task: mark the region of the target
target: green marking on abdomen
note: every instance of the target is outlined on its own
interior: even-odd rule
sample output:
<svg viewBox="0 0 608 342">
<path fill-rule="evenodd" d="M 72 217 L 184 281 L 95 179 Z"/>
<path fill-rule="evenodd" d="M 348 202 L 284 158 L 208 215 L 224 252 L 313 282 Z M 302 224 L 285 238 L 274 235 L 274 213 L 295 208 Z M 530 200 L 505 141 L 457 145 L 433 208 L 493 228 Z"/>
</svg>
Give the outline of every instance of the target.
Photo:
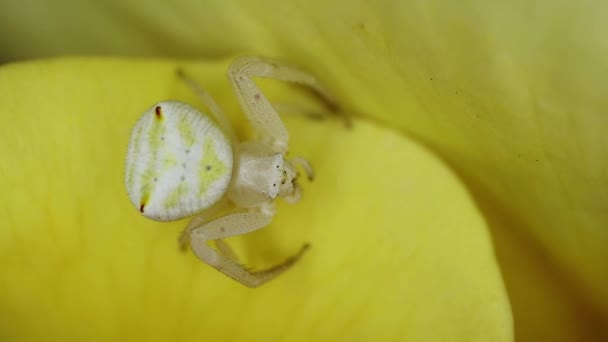
<svg viewBox="0 0 608 342">
<path fill-rule="evenodd" d="M 149 197 L 154 186 L 154 178 L 160 177 L 156 168 L 156 166 L 160 149 L 164 142 L 163 137 L 165 125 L 164 124 L 165 120 L 160 119 L 156 119 L 151 122 L 152 128 L 148 137 L 149 139 L 150 150 L 153 154 L 141 178 L 142 181 L 140 191 L 142 197 Z"/>
<path fill-rule="evenodd" d="M 194 143 L 195 141 L 195 137 L 191 126 L 187 120 L 187 116 L 183 116 L 178 124 L 178 130 L 182 139 L 183 139 L 184 143 L 187 147 L 191 147 Z"/>
<path fill-rule="evenodd" d="M 179 200 L 182 195 L 187 189 L 186 183 L 182 182 L 179 185 L 169 193 L 165 202 L 165 206 L 168 210 L 175 207 L 179 204 Z"/>
<path fill-rule="evenodd" d="M 162 169 L 164 171 L 168 170 L 174 167 L 178 166 L 178 161 L 174 154 L 168 154 L 165 158 L 163 162 Z"/>
<path fill-rule="evenodd" d="M 213 140 L 209 137 L 206 137 L 204 144 L 204 151 L 203 157 L 200 163 L 199 173 L 200 185 L 200 196 L 204 195 L 212 184 L 223 176 L 225 176 L 228 171 L 227 167 L 219 158 L 215 149 Z"/>
<path fill-rule="evenodd" d="M 154 151 L 158 151 L 160 148 L 163 142 L 164 137 L 163 136 L 165 124 L 164 126 L 164 120 L 153 120 L 152 123 L 152 128 L 149 135 L 151 150 Z"/>
</svg>

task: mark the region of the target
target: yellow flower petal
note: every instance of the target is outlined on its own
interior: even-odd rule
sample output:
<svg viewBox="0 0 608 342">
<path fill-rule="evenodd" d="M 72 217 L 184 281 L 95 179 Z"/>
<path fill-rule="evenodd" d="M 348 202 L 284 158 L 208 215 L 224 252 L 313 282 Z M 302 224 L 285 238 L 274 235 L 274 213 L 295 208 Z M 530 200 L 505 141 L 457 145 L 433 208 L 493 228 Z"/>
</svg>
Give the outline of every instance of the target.
<svg viewBox="0 0 608 342">
<path fill-rule="evenodd" d="M 1 59 L 26 58 L 69 53 L 100 53 L 185 56 L 215 56 L 244 51 L 276 56 L 305 65 L 341 92 L 342 102 L 351 106 L 352 110 L 391 125 L 420 139 L 447 161 L 465 181 L 491 227 L 515 316 L 518 340 L 607 340 L 608 336 L 608 267 L 604 266 L 608 256 L 608 202 L 604 192 L 608 179 L 605 169 L 607 140 L 604 130 L 608 126 L 604 96 L 608 28 L 605 3 L 585 2 L 556 3 L 548 0 L 538 0 L 506 6 L 501 1 L 405 1 L 345 2 L 307 1 L 283 3 L 272 1 L 175 1 L 168 5 L 161 1 L 141 3 L 108 0 L 100 3 L 64 0 L 42 9 L 41 4 L 4 3 L 0 31 L 3 43 Z"/>
<path fill-rule="evenodd" d="M 304 184 L 304 199 L 296 205 L 280 204 L 277 217 L 267 229 L 235 240 L 237 249 L 248 264 L 263 267 L 292 254 L 303 242 L 310 241 L 313 248 L 290 272 L 255 291 L 241 286 L 177 248 L 177 237 L 185 222 L 161 223 L 144 219 L 130 204 L 123 185 L 124 159 L 129 132 L 139 113 L 159 99 L 179 99 L 198 104 L 197 99 L 174 74 L 176 62 L 87 59 L 69 59 L 10 65 L 0 68 L 0 102 L 2 106 L 0 183 L 2 215 L 0 221 L 0 329 L 3 339 L 14 341 L 37 340 L 136 340 L 159 341 L 241 340 L 344 341 L 397 340 L 508 341 L 512 339 L 511 313 L 483 219 L 458 179 L 428 151 L 397 132 L 358 119 L 351 131 L 336 121 L 313 121 L 300 117 L 286 117 L 292 137 L 291 153 L 309 157 L 319 175 L 314 183 Z M 231 114 L 241 130 L 245 127 L 225 76 L 226 62 L 186 66 Z M 274 99 L 303 98 L 279 85 L 270 87 Z"/>
</svg>

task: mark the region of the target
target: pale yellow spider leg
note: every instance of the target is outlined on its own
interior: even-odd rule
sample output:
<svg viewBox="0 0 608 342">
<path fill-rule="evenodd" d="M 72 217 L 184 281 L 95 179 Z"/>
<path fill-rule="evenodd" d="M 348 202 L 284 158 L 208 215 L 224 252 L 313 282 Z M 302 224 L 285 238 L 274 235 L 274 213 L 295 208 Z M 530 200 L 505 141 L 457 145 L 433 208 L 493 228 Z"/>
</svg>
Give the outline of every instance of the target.
<svg viewBox="0 0 608 342">
<path fill-rule="evenodd" d="M 186 227 L 179 236 L 178 241 L 181 250 L 185 250 L 187 246 L 190 241 L 190 233 L 195 229 L 213 220 L 214 216 L 218 214 L 222 210 L 226 209 L 228 205 L 228 199 L 224 197 L 219 201 L 212 206 L 197 214 L 189 221 Z"/>
<path fill-rule="evenodd" d="M 257 57 L 244 57 L 238 59 L 231 64 L 228 72 L 228 76 L 232 83 L 240 103 L 243 109 L 257 132 L 264 138 L 268 138 L 280 152 L 286 152 L 289 138 L 288 133 L 278 114 L 253 80 L 252 77 L 271 78 L 296 83 L 309 87 L 312 91 L 326 102 L 330 108 L 338 108 L 331 95 L 313 75 L 297 68 L 277 61 L 273 61 Z"/>
<path fill-rule="evenodd" d="M 208 92 L 182 69 L 181 68 L 176 71 L 178 76 L 190 87 L 193 92 L 197 94 L 203 103 L 210 111 L 213 116 L 222 129 L 228 136 L 234 144 L 238 143 L 238 140 L 230 122 L 221 108 Z"/>
<path fill-rule="evenodd" d="M 215 243 L 217 248 L 220 252 L 221 254 L 234 261 L 235 262 L 239 263 L 239 258 L 227 242 L 226 242 L 222 239 L 217 239 L 219 240 L 215 240 Z"/>
<path fill-rule="evenodd" d="M 293 204 L 294 204 L 300 201 L 302 194 L 301 196 L 301 191 L 300 186 L 297 182 L 295 183 L 294 184 L 294 192 L 290 195 L 283 197 L 283 200 L 288 203 Z"/>
<path fill-rule="evenodd" d="M 281 103 L 273 102 L 273 105 L 276 111 L 282 115 L 297 115 L 304 116 L 310 119 L 315 120 L 322 120 L 328 117 L 327 112 L 323 111 L 323 112 L 309 108 L 309 107 L 298 104 L 288 103 Z"/>
<path fill-rule="evenodd" d="M 229 72 L 233 69 L 241 69 L 248 64 L 267 65 L 263 68 L 255 67 L 249 75 L 251 77 L 270 78 L 299 84 L 305 86 L 324 102 L 325 102 L 330 109 L 337 110 L 338 105 L 333 96 L 316 77 L 308 72 L 287 63 L 266 58 L 249 56 L 240 58 L 234 61 L 230 67 Z"/>
<path fill-rule="evenodd" d="M 309 181 L 312 181 L 314 178 L 314 171 L 312 167 L 308 161 L 302 157 L 296 156 L 291 159 L 291 162 L 295 165 L 297 165 L 301 167 L 305 172 Z"/>
<path fill-rule="evenodd" d="M 285 271 L 296 262 L 309 247 L 309 244 L 304 245 L 298 253 L 279 264 L 265 270 L 252 272 L 234 260 L 225 255 L 208 246 L 207 241 L 216 240 L 244 234 L 257 230 L 264 227 L 270 223 L 272 217 L 259 213 L 238 213 L 219 218 L 191 231 L 190 238 L 192 249 L 199 259 L 239 282 L 249 287 L 256 287 L 276 277 Z"/>
</svg>

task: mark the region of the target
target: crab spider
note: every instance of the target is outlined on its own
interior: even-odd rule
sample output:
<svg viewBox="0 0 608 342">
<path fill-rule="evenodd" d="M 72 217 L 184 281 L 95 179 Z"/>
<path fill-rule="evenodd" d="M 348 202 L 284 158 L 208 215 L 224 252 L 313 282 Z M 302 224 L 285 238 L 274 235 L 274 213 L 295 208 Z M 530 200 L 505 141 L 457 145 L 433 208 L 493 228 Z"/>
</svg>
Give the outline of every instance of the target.
<svg viewBox="0 0 608 342">
<path fill-rule="evenodd" d="M 239 263 L 235 254 L 222 239 L 255 231 L 269 224 L 275 214 L 274 200 L 280 197 L 291 203 L 297 202 L 301 196 L 296 165 L 300 167 L 312 181 L 313 175 L 312 166 L 302 157 L 286 158 L 289 136 L 286 128 L 275 110 L 253 80 L 254 77 L 270 78 L 297 83 L 308 87 L 327 102 L 328 108 L 335 109 L 335 103 L 325 88 L 310 74 L 294 67 L 256 57 L 239 58 L 229 67 L 228 76 L 242 108 L 257 135 L 252 141 L 239 141 L 223 112 L 210 95 L 181 71 L 177 73 L 200 97 L 214 117 L 215 121 L 188 104 L 176 101 L 162 101 L 149 108 L 136 123 L 131 134 L 127 156 L 125 182 L 131 202 L 143 216 L 156 221 L 171 221 L 193 216 L 180 238 L 182 246 L 190 244 L 194 253 L 199 259 L 246 286 L 256 287 L 278 276 L 295 263 L 309 247 L 305 243 L 298 252 L 283 262 L 265 270 L 253 272 Z M 215 241 L 217 249 L 211 248 L 207 241 Z"/>
</svg>

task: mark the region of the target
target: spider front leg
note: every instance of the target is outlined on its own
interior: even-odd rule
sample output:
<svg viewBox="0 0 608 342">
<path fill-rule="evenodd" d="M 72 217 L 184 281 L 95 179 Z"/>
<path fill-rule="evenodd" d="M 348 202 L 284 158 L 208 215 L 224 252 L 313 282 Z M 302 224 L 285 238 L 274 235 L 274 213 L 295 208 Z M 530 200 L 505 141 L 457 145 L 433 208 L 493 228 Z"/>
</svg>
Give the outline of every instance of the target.
<svg viewBox="0 0 608 342">
<path fill-rule="evenodd" d="M 280 62 L 267 60 L 259 57 L 244 57 L 233 62 L 228 71 L 228 76 L 233 85 L 235 92 L 242 107 L 254 128 L 265 142 L 272 144 L 278 152 L 286 153 L 288 146 L 289 135 L 286 128 L 276 111 L 255 83 L 252 77 L 271 78 L 296 83 L 306 86 L 316 95 L 323 100 L 332 111 L 337 110 L 337 103 L 330 94 L 314 76 L 302 70 Z"/>
<path fill-rule="evenodd" d="M 191 229 L 189 233 L 191 246 L 193 251 L 199 259 L 239 282 L 249 287 L 257 287 L 276 277 L 285 271 L 296 262 L 309 247 L 306 243 L 298 253 L 279 264 L 265 270 L 253 272 L 241 265 L 229 255 L 223 254 L 208 246 L 207 242 L 213 240 L 218 240 L 251 232 L 264 227 L 270 223 L 272 216 L 262 213 L 238 213 L 225 216 L 204 224 L 197 228 Z M 224 242 L 220 242 L 220 250 L 231 251 L 228 246 L 227 245 L 221 246 Z M 231 252 L 225 254 L 232 254 Z"/>
<path fill-rule="evenodd" d="M 238 140 L 231 124 L 224 112 L 211 95 L 199 84 L 182 69 L 178 67 L 176 73 L 182 80 L 200 99 L 203 103 L 210 111 L 213 116 L 220 125 L 225 133 L 228 135 L 233 144 L 237 143 Z"/>
</svg>

